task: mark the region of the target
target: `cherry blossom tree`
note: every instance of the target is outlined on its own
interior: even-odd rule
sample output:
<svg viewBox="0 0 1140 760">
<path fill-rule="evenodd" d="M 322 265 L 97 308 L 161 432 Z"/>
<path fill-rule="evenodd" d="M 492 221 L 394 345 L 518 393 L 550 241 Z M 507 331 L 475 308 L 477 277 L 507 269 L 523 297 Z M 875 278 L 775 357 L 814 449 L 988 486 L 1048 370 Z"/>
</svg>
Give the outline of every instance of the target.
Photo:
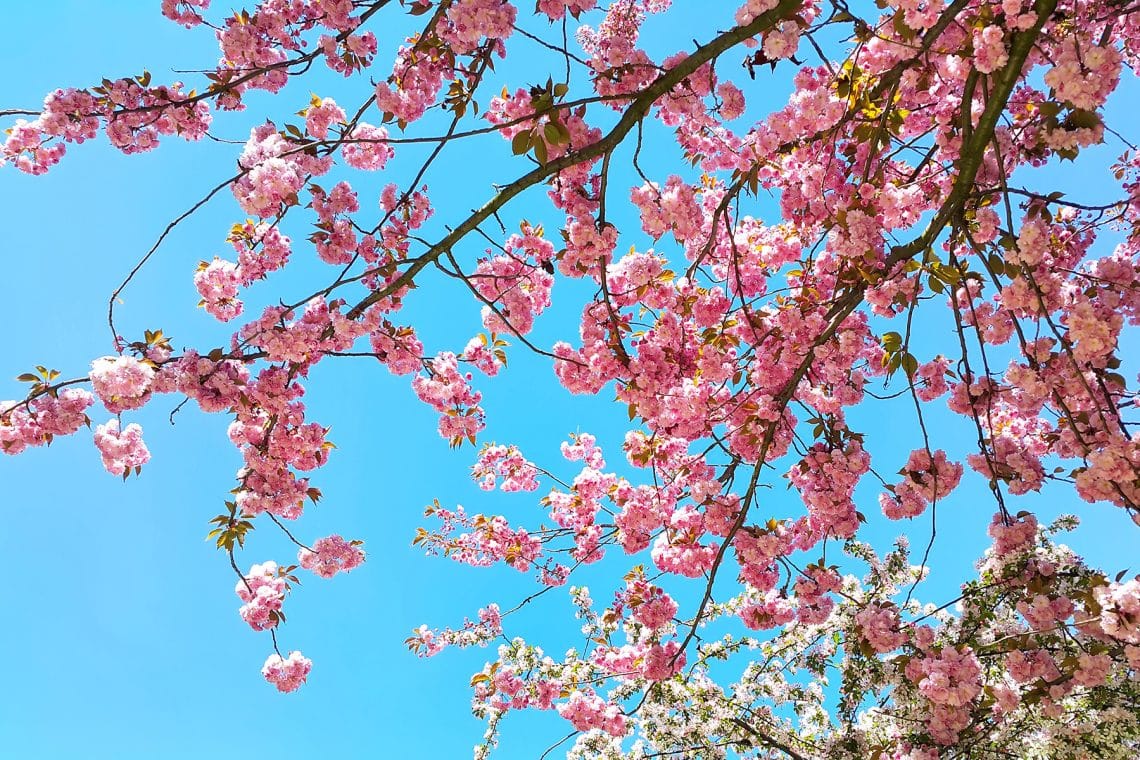
<svg viewBox="0 0 1140 760">
<path fill-rule="evenodd" d="M 221 58 L 184 82 L 159 82 L 147 71 L 48 93 L 41 109 L 11 109 L 0 159 L 11 170 L 41 175 L 96 138 L 130 155 L 172 140 L 202 141 L 251 99 L 325 68 L 348 79 L 359 97 L 290 99 L 235 148 L 236 170 L 169 225 L 109 299 L 109 342 L 73 373 L 42 366 L 19 376 L 23 397 L 0 403 L 0 450 L 11 456 L 89 428 L 106 471 L 128 479 L 151 460 L 135 411 L 166 396 L 224 418 L 243 463 L 224 509 L 205 528 L 236 575 L 237 614 L 269 639 L 263 677 L 283 693 L 301 688 L 314 664 L 279 641 L 291 592 L 303 572 L 330 579 L 365 562 L 361 540 L 296 536 L 288 525 L 321 496 L 319 471 L 334 449 L 325 426 L 305 414 L 312 367 L 343 356 L 373 356 L 439 415 L 439 435 L 473 451 L 472 476 L 483 490 L 534 494 L 523 522 L 433 501 L 414 544 L 474 568 L 500 563 L 535 577 L 534 595 L 456 612 L 452 626 L 414 630 L 407 646 L 427 657 L 451 647 L 492 644 L 486 666 L 472 677 L 473 709 L 488 725 L 475 756 L 493 751 L 504 715 L 525 710 L 557 711 L 568 735 L 548 749 L 579 757 L 795 758 L 1136 757 L 1140 750 L 1140 578 L 1099 566 L 1059 542 L 1078 517 L 1038 521 L 1041 488 L 1067 488 L 1092 509 L 1117 511 L 1122 531 L 1140 522 L 1140 446 L 1129 428 L 1136 395 L 1121 346 L 1140 319 L 1140 153 L 1104 117 L 1104 103 L 1140 63 L 1140 6 L 1125 0 L 878 0 L 876 9 L 834 0 L 760 0 L 707 6 L 720 32 L 655 60 L 640 35 L 647 17 L 671 13 L 670 0 L 538 0 L 535 9 L 502 0 L 266 0 L 236 13 L 205 0 L 161 0 L 161 14 L 193 33 L 216 36 Z M 209 317 L 234 325 L 228 345 L 181 348 L 160 329 L 120 336 L 115 302 L 175 227 L 217 194 L 235 201 L 228 253 L 189 273 Z M 559 458 L 491 442 L 480 389 L 504 369 L 512 351 L 539 355 L 569 393 L 610 396 L 629 427 L 618 453 L 585 432 L 569 437 Z M 921 600 L 940 505 L 969 477 L 989 485 L 989 546 L 955 599 Z M 489 138 L 515 177 L 469 208 L 437 206 L 428 187 L 454 143 Z M 462 283 L 484 330 L 428 351 L 403 306 L 433 297 L 433 275 Z M 512 612 L 568 589 L 586 644 L 559 656 L 510 627 Z M 1099 181 L 1115 199 L 1099 204 L 1022 181 L 1029 168 L 1075 162 L 1103 142 L 1120 156 Z M 545 347 L 527 336 L 573 278 L 592 292 L 562 340 Z M 309 293 L 248 314 L 242 300 L 284 268 L 304 270 Z M 535 76 L 498 91 L 488 84 L 522 44 L 543 51 Z M 296 557 L 239 562 L 263 530 L 281 530 L 297 547 Z M 383 182 L 388 162 L 412 147 L 428 151 L 409 183 Z M 859 431 L 851 418 L 894 400 L 906 402 L 908 417 Z M 765 79 L 793 73 L 793 93 L 775 109 L 759 107 Z M 597 600 L 574 576 L 602 558 L 615 572 Z M 895 521 L 896 543 L 868 540 L 869 513 Z M 411 16 L 419 31 L 402 40 L 384 34 L 392 18 Z M 881 437 L 905 440 L 905 463 L 875 453 Z M 518 198 L 542 205 L 542 224 L 517 215 Z M 947 439 L 967 435 L 975 450 L 957 462 Z M 937 406 L 960 418 L 960 427 L 926 422 Z M 948 327 L 941 343 L 918 330 L 933 321 Z M 622 243 L 635 232 L 656 240 L 654 249 Z M 668 136 L 670 151 L 645 147 L 654 134 Z M 302 264 L 299 248 L 324 264 Z"/>
</svg>

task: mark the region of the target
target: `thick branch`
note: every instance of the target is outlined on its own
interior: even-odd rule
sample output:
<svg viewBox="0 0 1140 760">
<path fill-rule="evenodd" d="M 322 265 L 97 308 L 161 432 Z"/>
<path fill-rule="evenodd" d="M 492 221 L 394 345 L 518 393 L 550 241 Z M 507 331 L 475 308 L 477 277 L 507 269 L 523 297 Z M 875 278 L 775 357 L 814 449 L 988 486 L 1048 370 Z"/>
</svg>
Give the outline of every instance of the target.
<svg viewBox="0 0 1140 760">
<path fill-rule="evenodd" d="M 368 295 L 347 313 L 348 318 L 357 318 L 369 307 L 410 283 L 422 269 L 435 261 L 520 193 L 575 165 L 598 158 L 617 147 L 634 127 L 647 115 L 653 104 L 703 65 L 738 44 L 759 34 L 793 13 L 802 4 L 797 0 L 783 0 L 777 7 L 759 16 L 746 26 L 735 28 L 713 39 L 646 87 L 632 102 L 613 129 L 599 141 L 541 165 L 505 187 L 420 257 L 399 277 L 386 287 Z"/>
</svg>

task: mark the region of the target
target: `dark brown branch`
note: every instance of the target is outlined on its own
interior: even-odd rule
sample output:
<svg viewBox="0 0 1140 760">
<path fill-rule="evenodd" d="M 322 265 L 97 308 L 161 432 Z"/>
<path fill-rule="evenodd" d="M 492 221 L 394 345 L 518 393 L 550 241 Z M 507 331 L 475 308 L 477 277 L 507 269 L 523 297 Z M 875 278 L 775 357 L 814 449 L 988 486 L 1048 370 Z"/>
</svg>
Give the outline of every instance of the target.
<svg viewBox="0 0 1140 760">
<path fill-rule="evenodd" d="M 346 313 L 349 318 L 356 319 L 369 307 L 410 283 L 419 272 L 457 244 L 483 222 L 519 194 L 567 168 L 598 158 L 617 147 L 631 130 L 647 115 L 652 105 L 705 63 L 738 44 L 759 34 L 794 12 L 800 5 L 798 0 L 782 0 L 777 7 L 759 16 L 746 26 L 735 28 L 717 37 L 651 83 L 633 100 L 613 129 L 599 141 L 539 166 L 503 188 L 492 198 L 421 256 L 399 277 L 386 287 L 368 295 Z"/>
</svg>

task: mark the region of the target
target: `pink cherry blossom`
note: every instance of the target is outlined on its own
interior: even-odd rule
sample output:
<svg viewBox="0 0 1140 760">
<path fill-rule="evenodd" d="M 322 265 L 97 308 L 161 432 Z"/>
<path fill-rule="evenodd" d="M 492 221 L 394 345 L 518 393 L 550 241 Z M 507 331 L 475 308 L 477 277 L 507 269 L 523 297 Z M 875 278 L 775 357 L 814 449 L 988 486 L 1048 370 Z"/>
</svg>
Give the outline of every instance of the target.
<svg viewBox="0 0 1140 760">
<path fill-rule="evenodd" d="M 126 476 L 132 470 L 137 470 L 150 461 L 150 453 L 142 439 L 142 428 L 136 423 L 129 424 L 120 430 L 119 419 L 112 419 L 95 427 L 94 442 L 101 455 L 104 468 L 111 474 Z"/>
<path fill-rule="evenodd" d="M 274 653 L 268 657 L 262 669 L 263 677 L 281 692 L 286 693 L 295 691 L 306 682 L 312 667 L 312 662 L 298 651 L 292 651 L 287 658 L 283 658 L 278 654 Z"/>
<path fill-rule="evenodd" d="M 298 553 L 298 561 L 300 566 L 313 572 L 323 578 L 330 578 L 340 572 L 349 572 L 364 563 L 364 552 L 359 547 L 360 542 L 349 542 L 336 535 L 315 540 L 311 549 L 302 548 Z"/>
</svg>

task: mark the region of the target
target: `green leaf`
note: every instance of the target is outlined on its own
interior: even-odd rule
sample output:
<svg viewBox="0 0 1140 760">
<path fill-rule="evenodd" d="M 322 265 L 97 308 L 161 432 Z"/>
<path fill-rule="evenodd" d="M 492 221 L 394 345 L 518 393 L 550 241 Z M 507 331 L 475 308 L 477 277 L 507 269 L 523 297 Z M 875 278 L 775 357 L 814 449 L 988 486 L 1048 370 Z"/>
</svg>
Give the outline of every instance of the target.
<svg viewBox="0 0 1140 760">
<path fill-rule="evenodd" d="M 1102 123 L 1099 115 L 1094 111 L 1079 109 L 1075 109 L 1069 113 L 1065 120 L 1066 125 L 1074 129 L 1089 129 L 1097 127 Z"/>
<path fill-rule="evenodd" d="M 911 353 L 904 353 L 901 358 L 901 365 L 908 378 L 914 379 L 913 378 L 917 371 L 918 367 L 918 361 Z"/>
<path fill-rule="evenodd" d="M 543 131 L 546 142 L 553 145 L 559 144 L 561 140 L 561 134 L 557 127 L 557 122 L 547 122 L 544 126 Z"/>
</svg>

